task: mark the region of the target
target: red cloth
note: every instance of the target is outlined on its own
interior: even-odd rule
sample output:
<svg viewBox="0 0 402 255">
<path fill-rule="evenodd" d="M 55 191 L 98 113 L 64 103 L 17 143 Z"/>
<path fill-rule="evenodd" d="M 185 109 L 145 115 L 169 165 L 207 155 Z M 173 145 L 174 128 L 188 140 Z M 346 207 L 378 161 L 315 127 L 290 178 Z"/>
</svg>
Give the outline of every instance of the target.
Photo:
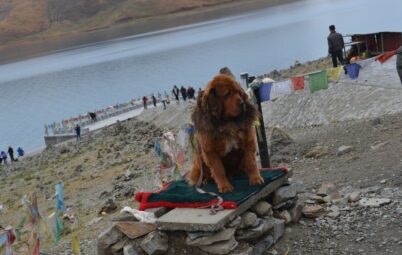
<svg viewBox="0 0 402 255">
<path fill-rule="evenodd" d="M 295 91 L 296 90 L 303 90 L 304 88 L 304 76 L 295 76 L 297 77 L 292 77 L 291 80 Z"/>
<path fill-rule="evenodd" d="M 392 50 L 394 51 L 389 51 L 382 54 L 376 57 L 376 60 L 380 62 L 381 64 L 385 62 L 390 58 L 396 54 L 397 50 Z"/>
</svg>

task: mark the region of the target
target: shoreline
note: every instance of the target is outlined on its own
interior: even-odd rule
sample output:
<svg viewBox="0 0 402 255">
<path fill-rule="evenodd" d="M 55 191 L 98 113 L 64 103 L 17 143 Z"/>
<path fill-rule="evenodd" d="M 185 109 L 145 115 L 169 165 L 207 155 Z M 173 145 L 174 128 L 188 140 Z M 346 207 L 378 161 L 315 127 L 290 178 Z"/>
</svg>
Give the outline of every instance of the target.
<svg viewBox="0 0 402 255">
<path fill-rule="evenodd" d="M 55 36 L 50 36 L 45 39 L 35 38 L 36 36 L 2 46 L 0 46 L 0 65 L 52 54 L 76 48 L 80 48 L 97 43 L 101 43 L 112 40 L 154 32 L 220 19 L 241 15 L 250 12 L 271 7 L 293 3 L 301 0 L 253 0 L 249 1 L 238 1 L 230 3 L 211 6 L 202 8 L 198 8 L 186 11 L 178 12 L 141 19 L 119 25 L 112 28 L 107 28 L 93 31 L 81 32 L 73 32 Z"/>
</svg>

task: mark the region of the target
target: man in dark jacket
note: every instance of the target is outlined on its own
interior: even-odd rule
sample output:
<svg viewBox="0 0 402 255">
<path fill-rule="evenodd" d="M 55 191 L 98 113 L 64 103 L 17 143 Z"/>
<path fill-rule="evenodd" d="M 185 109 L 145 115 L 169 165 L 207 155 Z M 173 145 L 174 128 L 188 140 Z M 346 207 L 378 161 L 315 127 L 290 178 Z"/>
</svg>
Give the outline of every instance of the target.
<svg viewBox="0 0 402 255">
<path fill-rule="evenodd" d="M 402 84 L 402 46 L 400 46 L 397 52 L 397 55 L 396 68 Z"/>
<path fill-rule="evenodd" d="M 8 153 L 12 162 L 15 161 L 16 161 L 14 157 L 14 151 L 12 147 L 10 146 L 9 145 L 8 152 Z"/>
<path fill-rule="evenodd" d="M 330 33 L 327 39 L 328 41 L 328 50 L 329 54 L 331 54 L 333 64 L 333 68 L 338 66 L 337 60 L 339 60 L 343 65 L 344 63 L 343 53 L 342 51 L 344 47 L 344 43 L 343 36 L 335 31 L 335 27 L 334 25 L 330 25 L 329 27 Z"/>
</svg>

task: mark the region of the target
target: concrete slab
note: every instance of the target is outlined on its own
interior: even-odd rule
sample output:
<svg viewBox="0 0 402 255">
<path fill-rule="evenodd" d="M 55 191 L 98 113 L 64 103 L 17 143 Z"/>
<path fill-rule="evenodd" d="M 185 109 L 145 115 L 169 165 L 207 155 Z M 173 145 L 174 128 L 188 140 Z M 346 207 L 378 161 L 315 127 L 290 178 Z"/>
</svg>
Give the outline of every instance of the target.
<svg viewBox="0 0 402 255">
<path fill-rule="evenodd" d="M 238 208 L 219 211 L 216 215 L 211 215 L 209 209 L 183 208 L 177 208 L 172 210 L 158 219 L 156 222 L 157 227 L 162 230 L 173 231 L 179 230 L 190 231 L 215 231 L 222 230 L 225 225 L 250 208 L 256 202 L 272 193 L 282 185 L 288 177 L 284 176 L 272 182 L 261 190 L 261 191 L 243 203 Z"/>
</svg>

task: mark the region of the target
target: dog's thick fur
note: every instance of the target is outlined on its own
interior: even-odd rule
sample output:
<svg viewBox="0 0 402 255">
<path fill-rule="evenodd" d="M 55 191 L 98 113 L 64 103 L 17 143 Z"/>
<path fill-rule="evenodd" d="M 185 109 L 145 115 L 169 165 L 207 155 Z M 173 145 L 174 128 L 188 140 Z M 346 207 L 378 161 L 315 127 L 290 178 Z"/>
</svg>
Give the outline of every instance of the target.
<svg viewBox="0 0 402 255">
<path fill-rule="evenodd" d="M 227 192 L 234 191 L 229 179 L 240 175 L 245 172 L 248 176 L 250 185 L 255 185 L 262 184 L 264 181 L 258 170 L 256 160 L 256 141 L 254 123 L 257 116 L 257 110 L 247 99 L 247 95 L 238 83 L 231 77 L 227 75 L 218 75 L 211 80 L 203 93 L 199 93 L 197 100 L 197 104 L 193 111 L 192 118 L 196 131 L 196 138 L 201 148 L 201 160 L 200 153 L 196 153 L 193 166 L 188 177 L 191 184 L 197 183 L 201 173 L 201 163 L 203 170 L 203 183 L 206 183 L 213 179 L 217 185 L 219 192 Z"/>
</svg>

